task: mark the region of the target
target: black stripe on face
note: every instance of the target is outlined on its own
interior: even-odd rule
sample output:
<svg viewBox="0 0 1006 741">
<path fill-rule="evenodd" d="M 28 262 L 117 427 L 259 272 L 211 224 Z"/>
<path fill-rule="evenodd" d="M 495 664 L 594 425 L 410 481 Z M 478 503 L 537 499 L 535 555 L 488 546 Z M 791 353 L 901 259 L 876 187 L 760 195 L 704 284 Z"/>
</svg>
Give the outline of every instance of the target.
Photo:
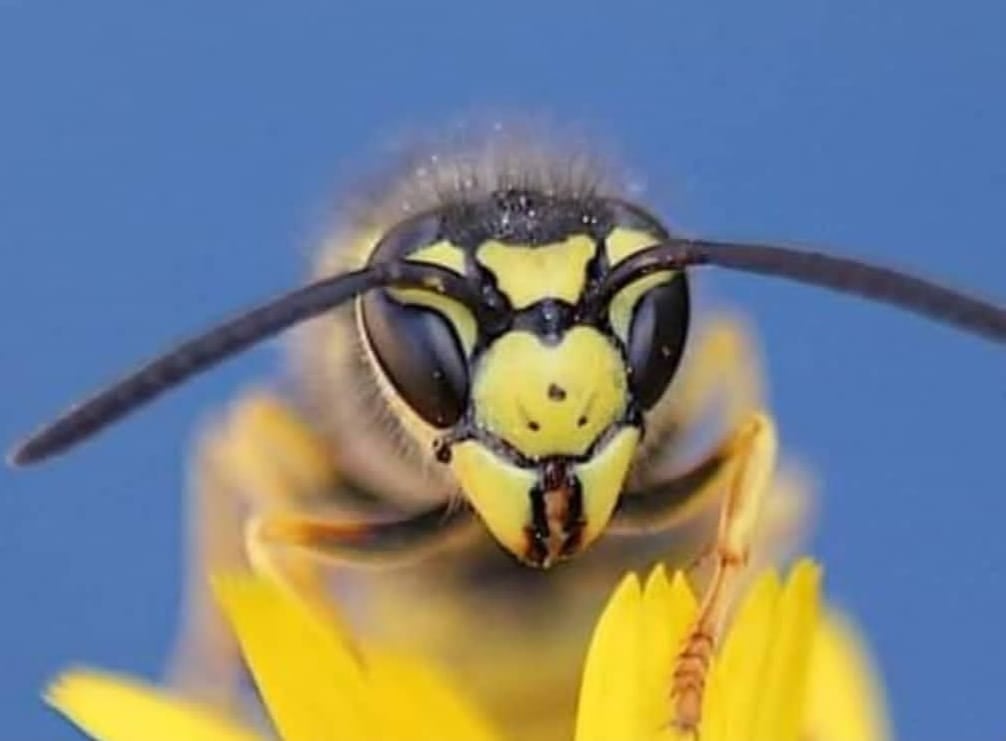
<svg viewBox="0 0 1006 741">
<path fill-rule="evenodd" d="M 582 488 L 580 482 L 570 470 L 566 459 L 556 458 L 542 462 L 540 469 L 540 482 L 529 491 L 531 516 L 531 521 L 525 529 L 527 544 L 522 558 L 527 564 L 540 568 L 546 568 L 557 562 L 573 555 L 580 550 L 584 526 Z"/>
<path fill-rule="evenodd" d="M 407 219 L 389 230 L 371 254 L 370 263 L 404 257 L 420 248 L 444 239 L 470 253 L 487 241 L 497 241 L 509 244 L 544 245 L 563 241 L 571 236 L 583 234 L 600 243 L 616 227 L 652 233 L 656 242 L 668 237 L 668 231 L 657 219 L 640 207 L 622 200 L 589 194 L 578 195 L 550 194 L 540 190 L 515 188 L 495 192 L 480 200 L 446 204 L 430 211 Z"/>
</svg>

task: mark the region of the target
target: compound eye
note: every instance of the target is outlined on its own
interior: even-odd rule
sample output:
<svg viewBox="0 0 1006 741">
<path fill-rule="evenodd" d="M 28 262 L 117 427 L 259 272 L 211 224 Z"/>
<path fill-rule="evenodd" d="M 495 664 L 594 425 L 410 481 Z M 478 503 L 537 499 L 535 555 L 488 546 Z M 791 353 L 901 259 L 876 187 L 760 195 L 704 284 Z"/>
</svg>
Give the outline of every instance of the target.
<svg viewBox="0 0 1006 741">
<path fill-rule="evenodd" d="M 677 369 L 682 357 L 689 324 L 690 305 L 686 276 L 682 273 L 676 273 L 668 281 L 648 289 L 637 301 L 633 309 L 626 345 L 630 371 L 630 384 L 636 400 L 645 409 L 649 409 L 662 397 Z"/>
<path fill-rule="evenodd" d="M 439 310 L 401 301 L 389 291 L 377 290 L 371 292 L 362 299 L 362 319 L 366 340 L 386 376 L 405 402 L 427 423 L 438 429 L 448 428 L 459 420 L 466 407 L 469 389 L 468 364 L 458 336 L 451 322 Z"/>
</svg>

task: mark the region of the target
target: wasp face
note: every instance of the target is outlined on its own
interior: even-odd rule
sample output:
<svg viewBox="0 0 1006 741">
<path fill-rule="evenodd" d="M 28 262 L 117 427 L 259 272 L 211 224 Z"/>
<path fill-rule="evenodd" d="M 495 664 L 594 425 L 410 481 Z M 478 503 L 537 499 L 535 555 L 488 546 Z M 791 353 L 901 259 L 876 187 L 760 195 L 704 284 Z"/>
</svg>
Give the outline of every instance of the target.
<svg viewBox="0 0 1006 741">
<path fill-rule="evenodd" d="M 667 236 L 662 226 L 642 210 L 621 202 L 593 197 L 563 198 L 536 191 L 506 190 L 480 202 L 445 207 L 410 220 L 391 231 L 372 253 L 371 262 L 403 258 L 446 266 L 474 283 L 491 309 L 480 317 L 445 296 L 417 289 L 373 291 L 358 301 L 359 320 L 369 353 L 388 390 L 405 402 L 422 425 L 438 431 L 437 458 L 450 466 L 466 496 L 498 541 L 523 561 L 542 568 L 578 552 L 602 532 L 613 512 L 643 432 L 644 413 L 662 396 L 680 360 L 688 324 L 688 290 L 684 274 L 665 271 L 640 278 L 609 299 L 598 300 L 595 290 L 612 266 Z"/>
</svg>

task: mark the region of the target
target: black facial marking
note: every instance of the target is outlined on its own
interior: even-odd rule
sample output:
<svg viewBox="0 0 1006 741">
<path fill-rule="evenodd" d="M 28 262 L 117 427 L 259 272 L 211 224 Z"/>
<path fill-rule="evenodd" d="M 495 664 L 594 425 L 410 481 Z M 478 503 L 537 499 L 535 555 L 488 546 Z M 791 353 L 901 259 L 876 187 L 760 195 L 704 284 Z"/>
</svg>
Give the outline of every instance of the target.
<svg viewBox="0 0 1006 741">
<path fill-rule="evenodd" d="M 555 343 L 559 341 L 564 333 L 577 323 L 577 307 L 563 300 L 550 298 L 539 301 L 511 314 L 512 319 L 508 328 L 532 333 L 541 338 L 547 343 Z"/>
<path fill-rule="evenodd" d="M 561 549 L 560 557 L 568 557 L 579 551 L 581 547 L 583 530 L 586 524 L 583 514 L 583 506 L 582 487 L 578 479 L 574 479 L 571 484 L 571 490 L 565 527 L 566 537 Z"/>
<path fill-rule="evenodd" d="M 584 526 L 582 486 L 570 469 L 566 458 L 555 458 L 544 461 L 541 466 L 539 483 L 530 490 L 531 520 L 525 529 L 526 545 L 523 560 L 532 566 L 543 567 L 557 560 L 563 560 L 580 550 Z"/>
<path fill-rule="evenodd" d="M 539 486 L 534 486 L 530 492 L 531 508 L 531 524 L 524 529 L 527 539 L 527 548 L 524 558 L 530 565 L 542 567 L 548 557 L 548 542 L 550 531 L 546 511 L 543 489 Z"/>
<path fill-rule="evenodd" d="M 564 388 L 553 382 L 549 384 L 547 391 L 547 395 L 550 400 L 558 402 L 565 401 L 567 394 Z"/>
<path fill-rule="evenodd" d="M 567 479 L 567 466 L 564 461 L 556 459 L 551 459 L 544 462 L 541 475 L 542 483 L 542 487 L 546 490 L 554 490 L 559 488 L 565 484 Z"/>
<path fill-rule="evenodd" d="M 483 201 L 448 206 L 443 211 L 443 236 L 455 244 L 467 247 L 476 247 L 488 240 L 497 240 L 505 243 L 539 245 L 561 241 L 572 234 L 602 235 L 610 231 L 612 220 L 607 200 L 590 194 L 575 196 L 552 194 L 530 189 L 513 188 L 495 192 Z"/>
</svg>

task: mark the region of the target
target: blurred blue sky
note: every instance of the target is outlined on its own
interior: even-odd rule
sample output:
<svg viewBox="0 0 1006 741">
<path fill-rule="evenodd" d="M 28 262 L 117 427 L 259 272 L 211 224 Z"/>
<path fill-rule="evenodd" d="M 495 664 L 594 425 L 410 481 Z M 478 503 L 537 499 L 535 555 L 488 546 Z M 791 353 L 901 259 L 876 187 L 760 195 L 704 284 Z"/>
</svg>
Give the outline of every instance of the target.
<svg viewBox="0 0 1006 741">
<path fill-rule="evenodd" d="M 595 132 L 650 182 L 650 202 L 675 224 L 711 236 L 804 239 L 913 268 L 1006 301 L 1006 245 L 1002 225 L 1006 195 L 1006 6 L 995 1 L 819 0 L 503 3 L 428 2 L 64 3 L 0 0 L 0 441 L 9 442 L 64 403 L 186 332 L 297 280 L 335 188 L 366 171 L 366 163 L 395 134 L 457 121 L 458 115 L 488 110 L 543 112 Z M 813 548 L 826 562 L 828 587 L 867 627 L 884 666 L 900 736 L 915 739 L 1002 737 L 1005 670 L 1006 482 L 1003 475 L 1006 357 L 1001 348 L 909 316 L 806 289 L 741 276 L 715 275 L 702 284 L 750 311 L 763 331 L 784 444 L 814 467 L 824 483 L 823 522 Z M 183 454 L 195 421 L 242 383 L 272 371 L 276 351 L 266 347 L 220 370 L 72 455 L 38 471 L 0 471 L 0 722 L 6 738 L 69 739 L 77 736 L 42 707 L 36 694 L 47 677 L 70 662 L 87 662 L 153 676 L 160 669 L 175 618 Z"/>
</svg>

